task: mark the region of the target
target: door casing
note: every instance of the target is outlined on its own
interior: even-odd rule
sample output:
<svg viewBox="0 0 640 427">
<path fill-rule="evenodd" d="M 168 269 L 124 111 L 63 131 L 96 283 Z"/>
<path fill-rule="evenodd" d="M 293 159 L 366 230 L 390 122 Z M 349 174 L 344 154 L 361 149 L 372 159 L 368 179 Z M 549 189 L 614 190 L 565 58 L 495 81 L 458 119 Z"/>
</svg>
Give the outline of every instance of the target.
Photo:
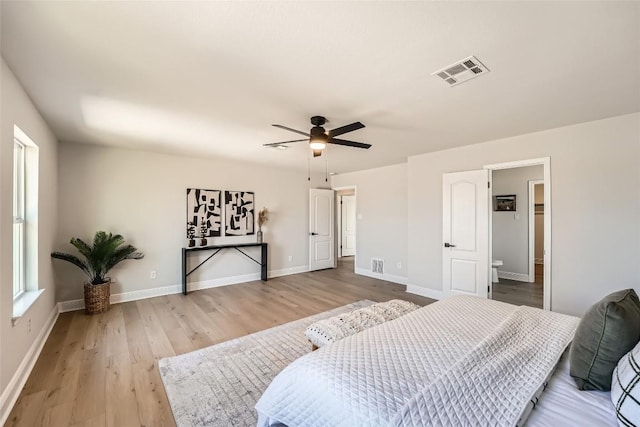
<svg viewBox="0 0 640 427">
<path fill-rule="evenodd" d="M 550 157 L 536 158 L 495 164 L 485 165 L 484 168 L 490 170 L 489 177 L 490 187 L 489 196 L 491 199 L 493 190 L 492 175 L 492 171 L 496 170 L 507 169 L 530 166 L 543 165 L 544 170 L 543 174 L 544 178 L 544 247 L 544 262 L 543 309 L 552 311 L 551 300 L 552 285 L 551 280 L 552 259 L 551 244 L 551 233 L 552 229 L 551 224 L 551 169 L 550 171 L 551 162 Z M 489 254 L 492 255 L 492 221 L 489 221 Z M 492 288 L 491 279 L 489 280 L 490 292 L 490 299 Z M 489 266 L 491 266 L 491 255 L 488 261 Z M 489 203 L 490 209 L 493 204 Z"/>
</svg>

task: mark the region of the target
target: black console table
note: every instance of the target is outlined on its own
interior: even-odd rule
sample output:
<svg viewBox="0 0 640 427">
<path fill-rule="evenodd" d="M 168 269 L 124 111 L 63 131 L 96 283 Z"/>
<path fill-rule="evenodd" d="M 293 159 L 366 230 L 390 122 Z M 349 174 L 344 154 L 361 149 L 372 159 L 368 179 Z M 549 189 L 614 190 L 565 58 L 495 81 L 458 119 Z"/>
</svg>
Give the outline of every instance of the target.
<svg viewBox="0 0 640 427">
<path fill-rule="evenodd" d="M 239 243 L 237 244 L 230 244 L 216 245 L 197 247 L 182 248 L 182 290 L 184 295 L 187 295 L 187 277 L 201 266 L 212 258 L 222 250 L 225 249 L 231 248 L 235 249 L 257 264 L 261 266 L 261 281 L 267 281 L 267 264 L 268 258 L 267 243 Z M 187 256 L 189 252 L 196 252 L 198 251 L 214 251 L 211 255 L 191 270 L 187 272 Z M 261 260 L 259 261 L 250 256 L 241 249 L 248 247 L 261 247 Z"/>
</svg>

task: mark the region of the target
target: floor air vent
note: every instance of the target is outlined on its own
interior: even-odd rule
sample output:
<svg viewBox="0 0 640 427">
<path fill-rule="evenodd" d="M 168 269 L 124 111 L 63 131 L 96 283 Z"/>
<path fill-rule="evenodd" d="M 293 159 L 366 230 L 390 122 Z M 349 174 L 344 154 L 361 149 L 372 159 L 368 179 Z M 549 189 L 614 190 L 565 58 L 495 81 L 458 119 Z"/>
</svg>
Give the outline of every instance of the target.
<svg viewBox="0 0 640 427">
<path fill-rule="evenodd" d="M 433 72 L 432 75 L 439 77 L 452 87 L 482 75 L 487 74 L 490 70 L 481 63 L 478 59 L 473 56 L 461 60 L 444 68 Z"/>
</svg>

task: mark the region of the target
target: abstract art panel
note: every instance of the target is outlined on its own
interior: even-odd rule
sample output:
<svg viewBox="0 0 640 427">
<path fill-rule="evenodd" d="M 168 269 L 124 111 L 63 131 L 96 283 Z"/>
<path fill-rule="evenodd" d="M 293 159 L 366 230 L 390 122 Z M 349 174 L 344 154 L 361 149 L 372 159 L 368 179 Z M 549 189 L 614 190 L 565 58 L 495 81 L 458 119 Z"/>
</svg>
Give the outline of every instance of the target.
<svg viewBox="0 0 640 427">
<path fill-rule="evenodd" d="M 187 188 L 187 230 L 190 222 L 195 225 L 195 233 L 197 237 L 201 237 L 200 231 L 203 220 L 207 231 L 204 237 L 217 237 L 221 236 L 221 227 L 222 211 L 220 203 L 221 190 L 211 190 Z"/>
<path fill-rule="evenodd" d="M 225 235 L 230 236 L 235 236 L 250 235 L 254 234 L 254 192 L 229 191 L 225 191 Z"/>
</svg>

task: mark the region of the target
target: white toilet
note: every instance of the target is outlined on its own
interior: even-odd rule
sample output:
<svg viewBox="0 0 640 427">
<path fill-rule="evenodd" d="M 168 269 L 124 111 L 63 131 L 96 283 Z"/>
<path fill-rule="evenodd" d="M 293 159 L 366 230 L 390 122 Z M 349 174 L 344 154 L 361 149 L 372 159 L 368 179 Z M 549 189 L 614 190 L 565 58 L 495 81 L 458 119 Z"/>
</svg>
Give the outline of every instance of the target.
<svg viewBox="0 0 640 427">
<path fill-rule="evenodd" d="M 499 283 L 497 267 L 504 265 L 502 260 L 492 260 L 492 282 L 495 283 Z"/>
</svg>

